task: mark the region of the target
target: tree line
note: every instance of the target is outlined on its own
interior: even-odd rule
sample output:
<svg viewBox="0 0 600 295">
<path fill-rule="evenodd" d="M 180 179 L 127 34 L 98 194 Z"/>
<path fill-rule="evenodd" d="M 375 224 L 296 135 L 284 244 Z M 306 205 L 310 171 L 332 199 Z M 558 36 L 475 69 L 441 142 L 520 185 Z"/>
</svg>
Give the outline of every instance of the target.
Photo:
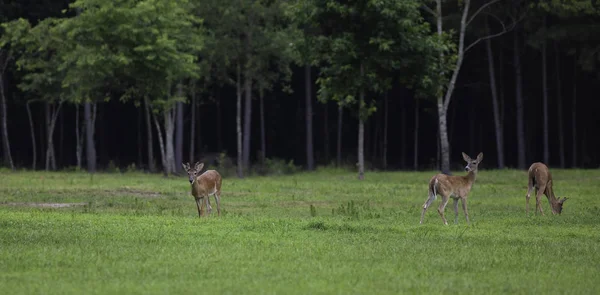
<svg viewBox="0 0 600 295">
<path fill-rule="evenodd" d="M 329 105 L 337 105 L 335 164 L 342 165 L 342 149 L 350 150 L 357 164 L 359 180 L 364 177 L 365 166 L 388 169 L 390 134 L 397 132 L 390 124 L 390 103 L 400 105 L 403 167 L 407 167 L 407 146 L 413 143 L 412 168 L 419 169 L 419 143 L 425 133 L 435 132 L 435 150 L 424 149 L 443 172 L 451 171 L 452 142 L 476 139 L 474 115 L 480 121 L 489 121 L 493 138 L 494 167 L 503 168 L 513 163 L 506 153 L 515 154 L 514 166 L 524 169 L 533 158 L 549 163 L 551 147 L 560 167 L 598 165 L 598 158 L 591 152 L 599 142 L 577 128 L 577 123 L 588 125 L 598 121 L 576 110 L 596 105 L 576 89 L 593 89 L 594 77 L 570 81 L 569 95 L 563 81 L 566 77 L 591 76 L 598 58 L 595 21 L 600 11 L 593 1 L 577 0 L 528 1 L 514 0 L 471 1 L 377 0 L 347 1 L 321 0 L 225 0 L 217 1 L 129 0 L 117 1 L 79 0 L 29 4 L 14 1 L 4 4 L 0 39 L 0 128 L 2 135 L 2 159 L 4 166 L 14 169 L 11 140 L 14 134 L 30 133 L 31 168 L 58 169 L 55 131 L 67 112 L 74 113 L 68 124 L 74 134 L 75 166 L 97 171 L 99 121 L 112 119 L 106 110 L 136 106 L 137 129 L 136 152 L 149 171 L 161 169 L 165 175 L 182 172 L 180 162 L 198 160 L 202 147 L 203 107 L 215 108 L 212 150 L 225 151 L 222 137 L 235 129 L 235 153 L 229 151 L 239 178 L 250 172 L 253 160 L 262 163 L 268 160 L 265 106 L 273 110 L 273 95 L 292 98 L 280 103 L 302 106 L 304 162 L 306 170 L 314 170 L 319 157 L 323 165 L 329 163 Z M 476 93 L 490 105 L 489 117 L 455 96 Z M 350 128 L 356 132 L 357 144 L 350 148 L 341 138 L 349 120 L 347 114 L 358 123 Z M 522 59 L 533 56 L 540 62 L 536 78 L 526 77 L 528 60 Z M 453 125 L 457 112 L 465 115 L 469 133 Z M 533 119 L 526 119 L 527 103 L 542 111 Z M 28 117 L 14 116 L 9 107 L 23 106 Z M 232 109 L 227 106 L 235 106 L 235 122 L 224 122 L 223 117 Z M 529 147 L 539 140 L 543 149 L 541 158 Z M 526 129 L 531 121 L 541 121 L 541 132 Z M 314 133 L 320 123 L 325 125 L 324 137 Z M 315 139 L 322 141 L 318 152 L 327 156 L 315 156 Z M 322 119 L 315 119 L 316 108 L 325 107 Z M 399 104 L 391 95 L 403 93 L 403 102 Z M 253 127 L 254 112 L 258 111 L 259 128 Z M 424 116 L 435 120 L 435 124 L 422 121 Z M 413 135 L 408 137 L 409 116 Z"/>
</svg>

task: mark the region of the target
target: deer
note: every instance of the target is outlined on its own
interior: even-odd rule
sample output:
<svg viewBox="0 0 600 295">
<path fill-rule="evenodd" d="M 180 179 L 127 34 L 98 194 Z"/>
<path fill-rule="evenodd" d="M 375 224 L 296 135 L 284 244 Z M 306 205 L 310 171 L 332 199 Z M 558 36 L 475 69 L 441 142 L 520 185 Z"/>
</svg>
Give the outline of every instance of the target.
<svg viewBox="0 0 600 295">
<path fill-rule="evenodd" d="M 220 202 L 222 178 L 220 174 L 215 170 L 208 170 L 201 174 L 200 173 L 205 163 L 197 162 L 192 169 L 189 163 L 182 163 L 183 168 L 185 169 L 189 177 L 189 181 L 191 185 L 191 193 L 195 199 L 198 211 L 199 217 L 204 216 L 204 208 L 206 207 L 209 215 L 212 211 L 209 198 L 213 194 L 216 203 L 218 216 L 220 216 Z"/>
<path fill-rule="evenodd" d="M 536 208 L 535 212 L 537 216 L 538 209 L 542 216 L 545 216 L 541 205 L 541 197 L 543 193 L 546 196 L 551 206 L 552 215 L 561 214 L 564 202 L 568 199 L 565 197 L 557 199 L 554 193 L 552 183 L 552 176 L 547 166 L 541 162 L 535 162 L 530 167 L 528 171 L 528 189 L 526 197 L 526 215 L 529 216 L 529 206 L 530 194 L 535 186 L 536 202 Z"/>
<path fill-rule="evenodd" d="M 423 207 L 420 222 L 422 225 L 426 211 L 430 206 L 432 202 L 436 199 L 439 193 L 442 197 L 441 203 L 438 208 L 438 212 L 443 221 L 444 225 L 449 225 L 443 213 L 450 197 L 454 199 L 455 224 L 458 223 L 458 201 L 461 201 L 467 224 L 470 224 L 467 207 L 467 197 L 476 179 L 479 164 L 483 158 L 483 153 L 480 152 L 475 160 L 471 159 L 468 155 L 463 152 L 462 155 L 467 164 L 465 168 L 467 175 L 463 176 L 456 176 L 440 173 L 435 175 L 430 179 L 429 184 L 428 197 L 423 205 Z"/>
</svg>

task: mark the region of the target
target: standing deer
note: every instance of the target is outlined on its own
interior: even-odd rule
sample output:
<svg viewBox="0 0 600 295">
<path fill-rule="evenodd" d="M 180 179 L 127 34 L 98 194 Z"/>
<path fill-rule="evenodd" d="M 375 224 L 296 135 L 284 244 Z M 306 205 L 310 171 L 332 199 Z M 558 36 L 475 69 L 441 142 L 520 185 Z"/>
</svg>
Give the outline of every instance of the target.
<svg viewBox="0 0 600 295">
<path fill-rule="evenodd" d="M 468 155 L 463 152 L 462 155 L 464 160 L 468 163 L 464 170 L 468 172 L 466 176 L 452 176 L 440 173 L 433 176 L 429 182 L 429 195 L 423 206 L 420 223 L 422 225 L 425 212 L 436 198 L 438 193 L 442 196 L 442 200 L 438 210 L 444 224 L 448 225 L 447 221 L 444 214 L 444 210 L 451 196 L 454 201 L 455 223 L 458 223 L 458 202 L 460 198 L 467 223 L 471 223 L 469 221 L 467 206 L 467 196 L 475 181 L 478 170 L 478 164 L 482 161 L 483 153 L 479 153 L 475 160 L 471 159 Z"/>
<path fill-rule="evenodd" d="M 209 196 L 213 194 L 217 205 L 218 216 L 220 216 L 220 200 L 222 179 L 220 174 L 215 170 L 208 170 L 201 174 L 198 174 L 204 166 L 204 163 L 197 162 L 192 169 L 188 163 L 182 163 L 182 165 L 188 174 L 191 185 L 191 192 L 195 199 L 198 210 L 199 217 L 204 216 L 204 207 L 207 207 L 208 214 L 211 214 L 212 208 L 210 204 Z"/>
<path fill-rule="evenodd" d="M 539 161 L 531 165 L 528 171 L 528 189 L 526 197 L 526 216 L 529 212 L 529 203 L 531 191 L 535 186 L 536 200 L 536 215 L 537 213 L 538 209 L 542 216 L 544 215 L 541 203 L 541 198 L 542 194 L 546 195 L 551 206 L 552 213 L 561 215 L 563 205 L 567 198 L 559 199 L 556 198 L 552 187 L 552 176 L 547 166 Z"/>
</svg>

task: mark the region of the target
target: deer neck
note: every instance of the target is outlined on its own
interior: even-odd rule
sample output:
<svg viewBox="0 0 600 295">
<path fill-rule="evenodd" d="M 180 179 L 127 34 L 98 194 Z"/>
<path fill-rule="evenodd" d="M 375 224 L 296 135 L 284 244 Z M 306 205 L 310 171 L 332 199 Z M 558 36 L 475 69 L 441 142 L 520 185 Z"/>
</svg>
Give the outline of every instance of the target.
<svg viewBox="0 0 600 295">
<path fill-rule="evenodd" d="M 553 203 L 557 203 L 558 201 L 553 191 L 552 186 L 547 186 L 546 189 L 547 195 L 551 201 Z"/>
<path fill-rule="evenodd" d="M 470 184 L 474 183 L 476 178 L 477 172 L 476 170 L 471 170 L 473 171 L 469 171 L 467 175 L 465 177 Z"/>
</svg>

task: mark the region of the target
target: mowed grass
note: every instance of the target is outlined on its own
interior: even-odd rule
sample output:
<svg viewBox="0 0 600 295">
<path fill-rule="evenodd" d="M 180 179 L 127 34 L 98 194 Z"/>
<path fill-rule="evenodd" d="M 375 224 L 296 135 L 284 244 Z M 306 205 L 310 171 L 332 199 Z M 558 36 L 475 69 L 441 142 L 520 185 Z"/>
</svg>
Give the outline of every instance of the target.
<svg viewBox="0 0 600 295">
<path fill-rule="evenodd" d="M 86 175 L 82 173 L 0 172 L 0 290 L 5 294 L 211 294 L 499 294 L 600 294 L 600 170 L 553 170 L 555 193 L 569 198 L 561 216 L 552 216 L 546 197 L 541 200 L 546 216 L 525 215 L 526 172 L 514 170 L 481 170 L 469 197 L 469 211 L 472 223 L 467 226 L 461 209 L 456 225 L 451 201 L 445 210 L 450 226 L 444 226 L 436 210 L 440 200 L 427 212 L 425 224 L 419 225 L 421 207 L 427 196 L 427 182 L 435 172 L 411 172 L 367 173 L 365 181 L 357 181 L 354 173 L 336 170 L 277 177 L 226 178 L 222 182 L 222 217 L 216 217 L 216 205 L 213 198 L 213 217 L 199 219 L 186 176 L 167 178 L 139 173 Z"/>
</svg>

